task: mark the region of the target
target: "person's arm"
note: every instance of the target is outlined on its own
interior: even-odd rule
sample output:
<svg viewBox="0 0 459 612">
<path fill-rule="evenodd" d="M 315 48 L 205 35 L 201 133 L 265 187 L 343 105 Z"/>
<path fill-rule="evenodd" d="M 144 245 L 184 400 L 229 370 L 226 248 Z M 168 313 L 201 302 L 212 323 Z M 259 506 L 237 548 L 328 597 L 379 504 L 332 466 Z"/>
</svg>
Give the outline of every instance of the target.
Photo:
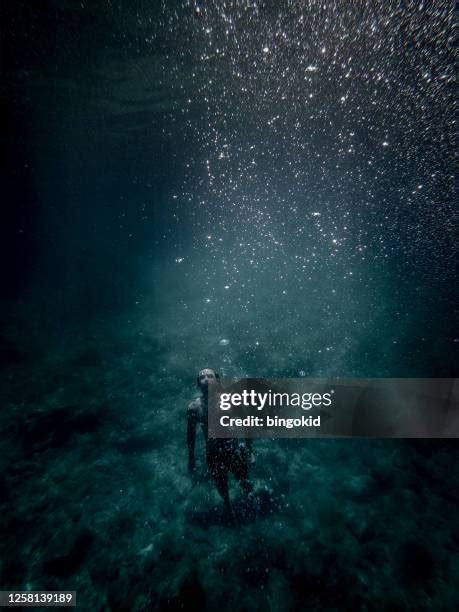
<svg viewBox="0 0 459 612">
<path fill-rule="evenodd" d="M 197 408 L 196 401 L 194 401 L 189 404 L 187 412 L 187 436 L 188 458 L 188 470 L 190 474 L 194 471 L 195 467 L 195 442 L 196 438 L 197 416 Z"/>
</svg>

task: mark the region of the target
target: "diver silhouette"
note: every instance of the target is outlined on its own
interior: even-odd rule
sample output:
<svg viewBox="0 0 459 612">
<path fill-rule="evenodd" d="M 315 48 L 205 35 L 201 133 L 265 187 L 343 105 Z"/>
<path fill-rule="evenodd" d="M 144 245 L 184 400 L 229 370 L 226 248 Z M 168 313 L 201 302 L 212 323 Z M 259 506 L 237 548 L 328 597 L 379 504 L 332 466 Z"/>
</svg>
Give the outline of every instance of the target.
<svg viewBox="0 0 459 612">
<path fill-rule="evenodd" d="M 249 478 L 249 465 L 255 463 L 252 447 L 252 441 L 248 439 L 217 439 L 208 437 L 208 391 L 210 385 L 220 385 L 220 378 L 217 372 L 210 368 L 205 368 L 198 373 L 196 383 L 202 394 L 188 405 L 187 419 L 188 470 L 191 477 L 195 474 L 195 449 L 196 431 L 198 424 L 201 424 L 206 443 L 206 458 L 208 473 L 214 481 L 217 489 L 224 501 L 227 514 L 233 520 L 234 514 L 229 495 L 228 476 L 230 471 L 240 483 L 243 490 L 248 496 L 252 494 L 253 486 Z"/>
</svg>

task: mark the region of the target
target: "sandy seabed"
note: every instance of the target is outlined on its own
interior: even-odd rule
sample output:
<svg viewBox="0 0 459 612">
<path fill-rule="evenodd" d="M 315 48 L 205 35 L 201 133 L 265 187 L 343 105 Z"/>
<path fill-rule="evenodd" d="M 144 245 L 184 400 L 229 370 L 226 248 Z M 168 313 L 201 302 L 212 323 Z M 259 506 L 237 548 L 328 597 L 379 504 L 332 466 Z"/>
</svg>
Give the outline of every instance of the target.
<svg viewBox="0 0 459 612">
<path fill-rule="evenodd" d="M 147 328 L 143 314 L 111 317 L 90 324 L 59 327 L 38 310 L 26 321 L 21 305 L 6 315 L 1 356 L 6 383 L 2 385 L 1 438 L 1 584 L 3 589 L 76 590 L 80 610 L 282 610 L 452 610 L 455 602 L 459 544 L 457 452 L 456 441 L 326 440 L 255 440 L 256 462 L 251 473 L 258 493 L 256 505 L 249 508 L 235 481 L 230 482 L 238 520 L 235 526 L 226 523 L 221 501 L 205 474 L 203 441 L 200 436 L 197 448 L 199 477 L 192 483 L 186 472 L 186 406 L 195 394 L 193 366 L 200 355 L 182 353 L 157 330 Z"/>
</svg>

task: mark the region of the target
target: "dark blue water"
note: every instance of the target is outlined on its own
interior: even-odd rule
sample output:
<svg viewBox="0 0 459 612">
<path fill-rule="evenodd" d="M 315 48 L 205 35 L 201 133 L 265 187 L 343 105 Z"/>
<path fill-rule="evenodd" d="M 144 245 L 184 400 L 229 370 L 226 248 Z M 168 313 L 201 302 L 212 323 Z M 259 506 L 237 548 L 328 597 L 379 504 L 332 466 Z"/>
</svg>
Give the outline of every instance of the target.
<svg viewBox="0 0 459 612">
<path fill-rule="evenodd" d="M 207 364 L 227 376 L 455 377 L 457 354 L 455 253 L 453 4 L 449 2 L 192 2 L 48 2 L 33 7 L 24 2 L 2 7 L 2 102 L 7 120 L 2 138 L 5 148 L 1 256 L 3 265 L 0 362 L 4 369 L 1 454 L 5 553 L 0 566 L 1 588 L 77 589 L 83 610 L 227 609 L 229 600 L 235 609 L 452 609 L 458 545 L 456 444 L 439 441 L 259 441 L 253 477 L 258 487 L 272 487 L 257 519 L 231 528 L 222 519 L 221 502 L 211 483 L 203 481 L 192 487 L 186 473 L 185 408 L 195 394 L 195 372 Z"/>
</svg>

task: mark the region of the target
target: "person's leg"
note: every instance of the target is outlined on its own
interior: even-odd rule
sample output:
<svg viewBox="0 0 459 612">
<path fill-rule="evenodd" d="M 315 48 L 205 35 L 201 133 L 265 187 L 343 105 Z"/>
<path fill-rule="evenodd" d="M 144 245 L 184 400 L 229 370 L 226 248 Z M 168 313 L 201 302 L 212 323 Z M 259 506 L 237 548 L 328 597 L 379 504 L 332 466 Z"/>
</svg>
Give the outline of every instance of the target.
<svg viewBox="0 0 459 612">
<path fill-rule="evenodd" d="M 237 456 L 234 460 L 231 465 L 231 470 L 235 477 L 239 482 L 242 488 L 247 495 L 253 491 L 253 483 L 249 479 L 249 468 L 248 463 L 245 458 L 241 458 Z"/>
<path fill-rule="evenodd" d="M 231 505 L 229 495 L 228 476 L 228 472 L 225 468 L 221 467 L 214 471 L 214 480 L 218 491 L 224 501 L 226 510 L 231 512 Z"/>
<path fill-rule="evenodd" d="M 245 493 L 248 494 L 252 493 L 253 489 L 253 483 L 247 478 L 240 481 L 241 486 Z"/>
<path fill-rule="evenodd" d="M 231 507 L 229 495 L 228 476 L 228 470 L 224 460 L 224 456 L 220 453 L 213 451 L 207 451 L 207 462 L 209 474 L 215 483 L 217 489 L 225 504 L 225 508 L 231 515 Z"/>
</svg>

